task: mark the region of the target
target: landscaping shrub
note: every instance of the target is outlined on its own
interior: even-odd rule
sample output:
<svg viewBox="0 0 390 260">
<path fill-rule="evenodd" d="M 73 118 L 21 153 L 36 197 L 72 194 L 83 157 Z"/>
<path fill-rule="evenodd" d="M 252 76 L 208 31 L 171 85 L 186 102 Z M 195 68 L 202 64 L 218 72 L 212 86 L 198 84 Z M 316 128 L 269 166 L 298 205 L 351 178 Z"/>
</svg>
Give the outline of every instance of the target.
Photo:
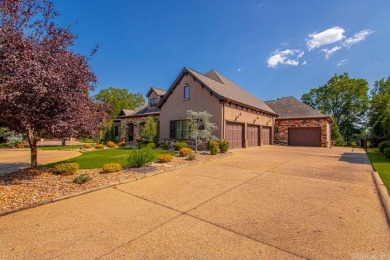
<svg viewBox="0 0 390 260">
<path fill-rule="evenodd" d="M 194 151 L 190 148 L 187 147 L 185 148 L 180 149 L 179 154 L 181 157 L 184 157 L 192 154 L 193 152 Z"/>
<path fill-rule="evenodd" d="M 206 144 L 206 148 L 209 152 L 211 149 L 211 143 L 215 140 L 210 140 L 212 139 L 208 140 L 207 140 Z"/>
<path fill-rule="evenodd" d="M 217 141 L 211 141 L 210 144 L 210 154 L 212 155 L 216 155 L 218 153 L 219 145 Z"/>
<path fill-rule="evenodd" d="M 102 167 L 103 172 L 108 173 L 116 172 L 121 170 L 122 168 L 121 164 L 117 163 L 110 163 L 103 165 L 103 169 Z"/>
<path fill-rule="evenodd" d="M 156 143 L 148 143 L 148 145 L 147 143 L 145 147 L 147 148 L 154 149 L 156 148 Z"/>
<path fill-rule="evenodd" d="M 95 149 L 104 149 L 104 145 L 102 144 L 97 144 L 95 147 Z"/>
<path fill-rule="evenodd" d="M 92 145 L 90 144 L 85 144 L 84 147 L 85 148 L 87 149 L 92 148 Z"/>
<path fill-rule="evenodd" d="M 79 168 L 79 165 L 76 163 L 59 163 L 61 164 L 56 164 L 54 168 L 54 172 L 57 174 L 75 174 Z"/>
<path fill-rule="evenodd" d="M 196 159 L 196 155 L 197 154 L 193 153 L 189 155 L 188 155 L 186 159 L 189 160 L 195 160 Z"/>
<path fill-rule="evenodd" d="M 221 140 L 219 143 L 219 148 L 221 153 L 226 153 L 227 149 L 228 151 L 229 146 L 229 142 L 226 140 Z"/>
<path fill-rule="evenodd" d="M 119 144 L 118 142 L 118 147 L 126 147 L 126 143 L 124 142 L 120 142 Z"/>
<path fill-rule="evenodd" d="M 143 149 L 135 150 L 128 158 L 128 162 L 130 167 L 140 167 L 144 165 L 153 161 L 154 159 L 154 155 L 153 150 L 152 150 L 149 148 L 141 148 Z"/>
<path fill-rule="evenodd" d="M 168 150 L 170 147 L 168 142 L 162 142 L 160 145 L 163 150 Z"/>
<path fill-rule="evenodd" d="M 387 159 L 390 159 L 390 147 L 384 149 L 384 154 Z"/>
<path fill-rule="evenodd" d="M 170 154 L 162 154 L 158 157 L 158 161 L 161 163 L 171 162 L 173 160 L 173 156 Z"/>
<path fill-rule="evenodd" d="M 15 144 L 16 148 L 24 148 L 24 144 L 20 143 L 16 143 L 18 144 Z"/>
<path fill-rule="evenodd" d="M 177 141 L 174 146 L 175 151 L 178 151 L 182 149 L 183 148 L 184 148 L 188 147 L 187 143 L 179 141 Z"/>
<path fill-rule="evenodd" d="M 384 151 L 385 149 L 390 147 L 390 141 L 384 141 L 380 143 L 379 143 L 378 147 L 380 152 L 383 154 L 384 154 Z"/>
<path fill-rule="evenodd" d="M 110 141 L 108 141 L 107 144 L 108 147 L 111 148 L 115 148 L 116 146 L 114 142 Z"/>
<path fill-rule="evenodd" d="M 81 174 L 79 175 L 73 179 L 73 183 L 78 184 L 82 184 L 87 182 L 91 180 L 93 178 L 91 177 L 87 174 Z"/>
</svg>

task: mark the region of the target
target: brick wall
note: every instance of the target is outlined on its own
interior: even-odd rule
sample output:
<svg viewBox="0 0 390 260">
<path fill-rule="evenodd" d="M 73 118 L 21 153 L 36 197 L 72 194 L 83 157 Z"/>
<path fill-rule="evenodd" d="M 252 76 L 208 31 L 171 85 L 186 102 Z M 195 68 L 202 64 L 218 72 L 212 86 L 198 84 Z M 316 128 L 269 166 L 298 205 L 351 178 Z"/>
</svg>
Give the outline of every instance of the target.
<svg viewBox="0 0 390 260">
<path fill-rule="evenodd" d="M 274 140 L 275 144 L 279 144 L 288 145 L 288 128 L 297 127 L 321 127 L 321 147 L 330 147 L 331 143 L 330 140 L 332 140 L 328 136 L 329 131 L 326 130 L 329 128 L 329 122 L 325 119 L 293 119 L 289 120 L 281 119 L 276 119 L 275 126 L 277 129 L 275 134 L 274 132 Z"/>
</svg>

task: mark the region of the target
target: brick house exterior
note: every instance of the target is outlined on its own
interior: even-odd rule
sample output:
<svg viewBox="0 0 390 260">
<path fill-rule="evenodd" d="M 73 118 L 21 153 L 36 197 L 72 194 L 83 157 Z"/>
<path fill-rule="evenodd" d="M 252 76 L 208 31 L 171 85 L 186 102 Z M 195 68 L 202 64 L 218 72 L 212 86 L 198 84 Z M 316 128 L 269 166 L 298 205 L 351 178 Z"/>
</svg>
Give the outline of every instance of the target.
<svg viewBox="0 0 390 260">
<path fill-rule="evenodd" d="M 273 110 L 279 114 L 279 117 L 276 119 L 275 126 L 274 140 L 276 144 L 304 146 L 312 146 L 331 147 L 331 127 L 332 121 L 331 117 L 325 115 L 315 110 L 309 106 L 292 97 L 285 97 L 274 101 L 265 101 Z"/>
<path fill-rule="evenodd" d="M 157 107 L 157 105 L 165 94 L 165 91 L 157 88 L 151 87 L 146 96 L 148 101 L 148 102 L 142 106 L 134 110 L 122 109 L 121 113 L 118 116 L 114 121 L 115 136 L 118 141 L 124 141 L 129 144 L 133 144 L 137 142 L 140 138 L 140 132 L 142 128 L 142 125 L 146 122 L 148 117 L 153 116 L 158 122 L 159 118 L 160 111 Z"/>
</svg>

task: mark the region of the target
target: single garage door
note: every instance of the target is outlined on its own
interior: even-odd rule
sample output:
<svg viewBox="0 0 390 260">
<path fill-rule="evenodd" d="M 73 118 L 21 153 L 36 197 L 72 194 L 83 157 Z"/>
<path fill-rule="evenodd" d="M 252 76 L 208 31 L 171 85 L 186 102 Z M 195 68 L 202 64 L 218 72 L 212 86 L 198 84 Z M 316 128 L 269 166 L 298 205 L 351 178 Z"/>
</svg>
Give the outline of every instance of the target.
<svg viewBox="0 0 390 260">
<path fill-rule="evenodd" d="M 247 135 L 248 147 L 260 146 L 259 145 L 259 126 L 253 125 L 247 125 Z"/>
<path fill-rule="evenodd" d="M 288 144 L 292 146 L 304 146 L 317 147 L 321 147 L 321 128 L 319 127 L 307 127 L 303 128 L 289 128 L 288 131 Z"/>
<path fill-rule="evenodd" d="M 226 125 L 226 140 L 229 141 L 229 148 L 232 149 L 242 148 L 243 146 L 243 124 L 237 123 L 227 122 Z"/>
<path fill-rule="evenodd" d="M 263 141 L 263 145 L 270 145 L 271 143 L 271 129 L 273 128 L 269 127 L 264 127 L 263 125 L 262 130 L 262 135 Z"/>
</svg>

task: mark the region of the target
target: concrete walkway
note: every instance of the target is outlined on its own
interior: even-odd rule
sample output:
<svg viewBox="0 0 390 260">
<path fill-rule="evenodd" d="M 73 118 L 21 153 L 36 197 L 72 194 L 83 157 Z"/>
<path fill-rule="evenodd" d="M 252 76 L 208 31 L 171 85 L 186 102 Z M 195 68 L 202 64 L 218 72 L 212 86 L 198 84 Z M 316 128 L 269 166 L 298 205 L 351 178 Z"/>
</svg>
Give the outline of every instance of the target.
<svg viewBox="0 0 390 260">
<path fill-rule="evenodd" d="M 30 167 L 31 163 L 31 154 L 29 149 L 5 149 L 0 151 L 0 174 L 14 172 L 20 169 Z M 80 151 L 52 150 L 38 150 L 38 164 L 46 164 L 68 159 L 81 155 Z"/>
<path fill-rule="evenodd" d="M 299 258 L 322 259 L 387 259 L 390 255 L 390 234 L 386 219 L 374 186 L 369 162 L 362 150 L 335 148 L 302 148 L 270 146 L 233 151 L 233 156 L 162 174 L 50 204 L 0 217 L 0 259 L 81 259 L 184 259 L 188 258 L 217 259 L 257 259 L 264 258 L 289 259 Z"/>
</svg>

